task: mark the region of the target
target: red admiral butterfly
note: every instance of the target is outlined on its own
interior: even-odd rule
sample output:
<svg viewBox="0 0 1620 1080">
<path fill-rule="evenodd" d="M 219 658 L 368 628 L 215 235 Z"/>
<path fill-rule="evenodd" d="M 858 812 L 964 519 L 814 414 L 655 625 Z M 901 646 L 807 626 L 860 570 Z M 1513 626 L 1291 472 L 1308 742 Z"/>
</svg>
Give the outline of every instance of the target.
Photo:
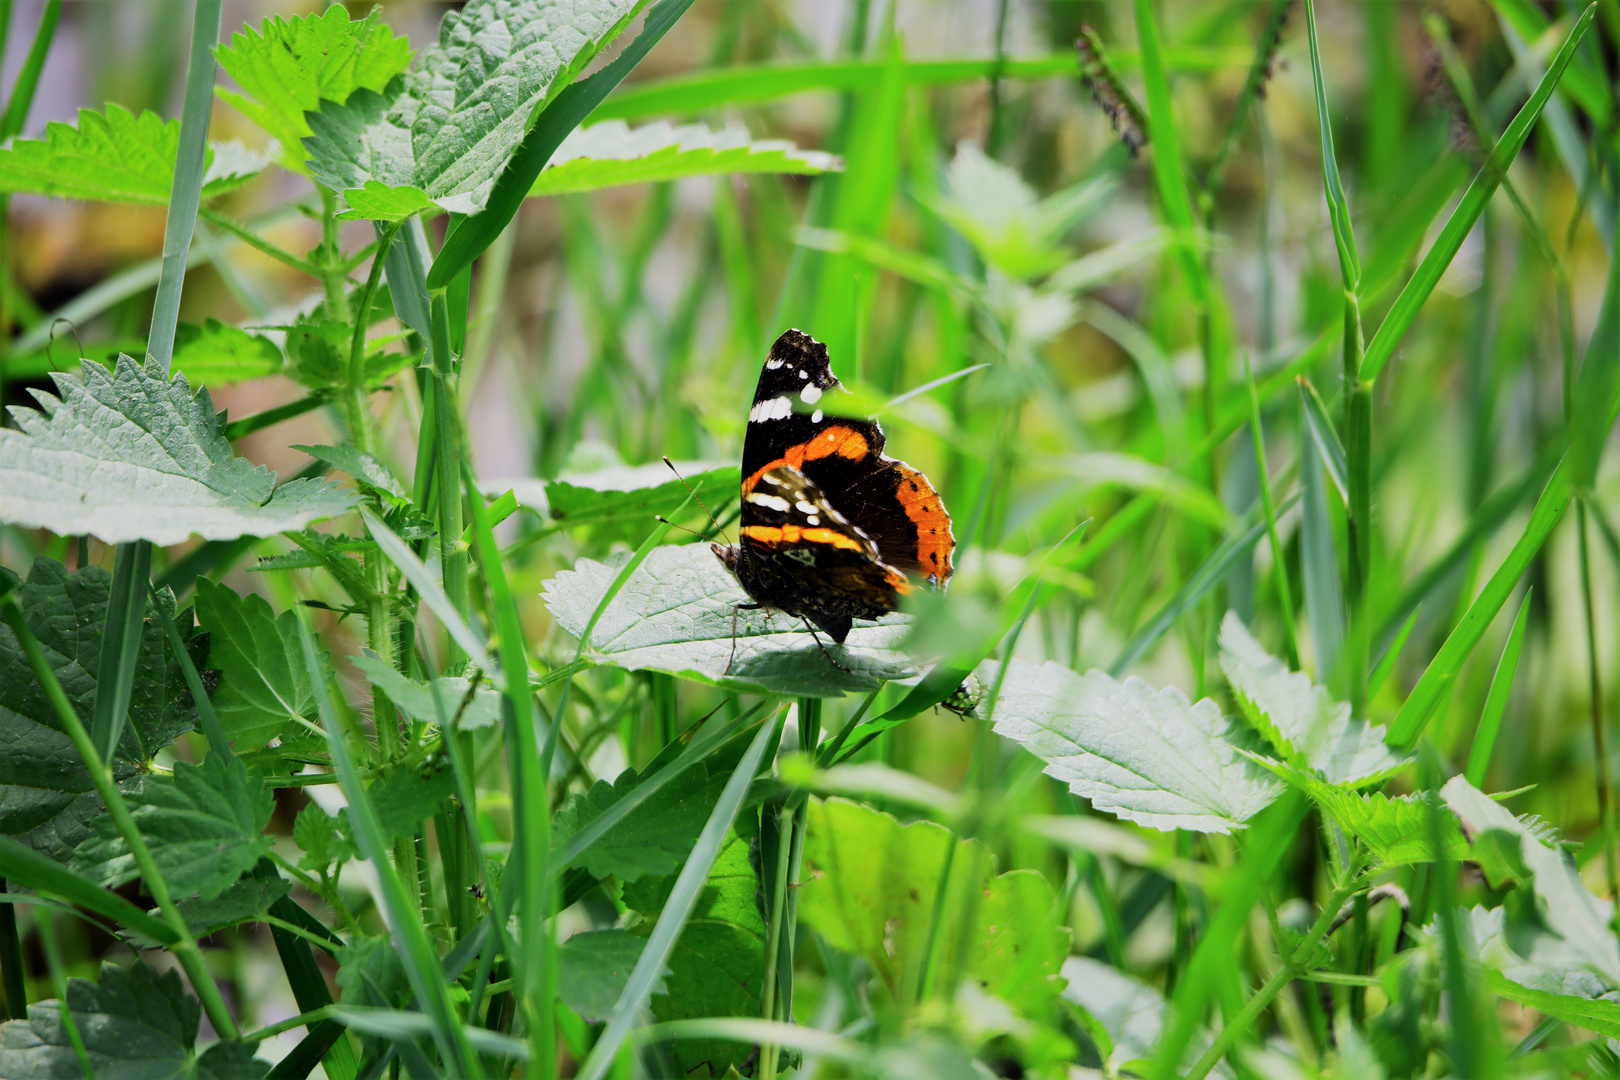
<svg viewBox="0 0 1620 1080">
<path fill-rule="evenodd" d="M 755 602 L 746 608 L 772 608 L 807 619 L 842 644 L 856 619 L 876 619 L 896 609 L 899 597 L 913 590 L 911 575 L 942 588 L 951 576 L 954 545 L 950 518 L 938 494 L 921 472 L 883 454 L 885 435 L 876 420 L 833 416 L 819 406 L 825 392 L 842 386 L 830 370 L 827 346 L 792 328 L 775 341 L 762 370 L 749 415 L 742 461 L 740 542 L 735 546 L 712 545 L 714 551 Z"/>
</svg>

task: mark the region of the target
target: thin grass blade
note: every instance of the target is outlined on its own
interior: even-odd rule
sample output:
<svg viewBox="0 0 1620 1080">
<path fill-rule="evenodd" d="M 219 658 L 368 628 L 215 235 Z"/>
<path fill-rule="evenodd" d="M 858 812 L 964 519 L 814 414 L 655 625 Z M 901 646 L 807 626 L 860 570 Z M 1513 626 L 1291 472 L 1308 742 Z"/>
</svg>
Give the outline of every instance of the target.
<svg viewBox="0 0 1620 1080">
<path fill-rule="evenodd" d="M 1483 790 L 1487 772 L 1509 699 L 1519 660 L 1530 608 L 1531 590 L 1527 590 L 1493 676 L 1464 773 L 1469 783 Z"/>
</svg>

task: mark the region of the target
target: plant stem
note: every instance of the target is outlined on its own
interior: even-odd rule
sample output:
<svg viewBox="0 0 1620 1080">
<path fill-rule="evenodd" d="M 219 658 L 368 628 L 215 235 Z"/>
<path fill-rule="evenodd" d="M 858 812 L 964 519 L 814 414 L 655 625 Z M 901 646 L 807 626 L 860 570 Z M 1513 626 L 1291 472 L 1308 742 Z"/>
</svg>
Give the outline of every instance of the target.
<svg viewBox="0 0 1620 1080">
<path fill-rule="evenodd" d="M 15 904 L 0 903 L 0 1018 L 24 1019 L 26 1015 L 27 998 L 21 946 L 17 926 Z M 5 879 L 0 877 L 0 894 L 4 894 L 8 888 Z"/>
<path fill-rule="evenodd" d="M 226 216 L 206 207 L 200 207 L 198 213 L 201 218 L 268 257 L 298 271 L 318 279 L 322 276 L 322 268 L 264 239 L 256 233 Z"/>
<path fill-rule="evenodd" d="M 1258 396 L 1248 358 L 1245 353 L 1245 374 L 1249 393 L 1251 426 L 1258 483 L 1272 552 L 1273 570 L 1286 635 L 1285 640 L 1290 666 L 1296 671 L 1299 667 L 1298 641 L 1294 606 L 1282 547 L 1277 530 L 1275 509 L 1268 472 Z"/>
<path fill-rule="evenodd" d="M 348 278 L 342 266 L 339 244 L 336 196 L 331 192 L 321 187 L 320 192 L 322 203 L 321 225 L 323 237 L 319 264 L 328 317 L 339 322 L 348 322 L 348 304 L 345 288 Z"/>
<path fill-rule="evenodd" d="M 777 854 L 772 891 L 772 900 L 767 940 L 765 972 L 763 986 L 763 1017 L 767 1020 L 779 1019 L 778 957 L 783 935 L 787 888 L 790 870 L 792 842 L 796 812 L 790 805 L 777 808 Z M 775 1080 L 778 1053 L 775 1046 L 765 1043 L 761 1048 L 761 1075 L 764 1080 Z"/>
<path fill-rule="evenodd" d="M 66 733 L 72 741 L 119 832 L 129 846 L 147 889 L 178 938 L 173 948 L 218 1035 L 235 1040 L 239 1033 L 190 929 L 172 899 L 166 883 L 117 786 L 110 768 L 103 762 L 13 596 L 0 601 L 0 618 L 11 626 Z"/>
<path fill-rule="evenodd" d="M 1603 710 L 1601 679 L 1597 649 L 1594 600 L 1590 570 L 1587 497 L 1583 494 L 1576 502 L 1580 568 L 1584 609 L 1586 621 L 1589 677 L 1590 712 L 1595 755 L 1596 788 L 1609 897 L 1620 896 L 1620 866 L 1617 862 L 1614 835 L 1614 812 Z"/>
</svg>

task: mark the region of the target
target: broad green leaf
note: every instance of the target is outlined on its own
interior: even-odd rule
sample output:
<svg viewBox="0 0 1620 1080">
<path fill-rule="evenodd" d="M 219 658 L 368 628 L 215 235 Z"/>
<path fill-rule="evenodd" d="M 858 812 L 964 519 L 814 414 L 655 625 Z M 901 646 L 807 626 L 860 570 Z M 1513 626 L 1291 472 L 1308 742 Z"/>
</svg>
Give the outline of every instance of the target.
<svg viewBox="0 0 1620 1080">
<path fill-rule="evenodd" d="M 1064 986 L 1059 970 L 1069 947 L 1069 934 L 1059 923 L 1052 888 L 1039 873 L 1022 870 L 994 876 L 994 857 L 981 842 L 959 840 L 944 826 L 922 821 L 904 825 L 891 816 L 843 799 L 809 801 L 799 904 L 800 916 L 836 947 L 865 957 L 898 1001 L 912 1000 L 929 936 L 941 878 L 950 852 L 948 903 L 957 903 L 970 890 L 978 897 L 972 929 L 955 931 L 944 943 L 936 942 L 933 962 L 936 970 L 959 970 L 985 994 L 1001 999 L 1031 1018 L 1041 1016 Z"/>
<path fill-rule="evenodd" d="M 1227 612 L 1220 631 L 1220 663 L 1245 717 L 1283 757 L 1314 770 L 1330 783 L 1356 788 L 1382 780 L 1411 760 L 1394 754 L 1384 745 L 1385 727 L 1352 718 L 1349 704 L 1335 701 L 1326 689 L 1313 683 L 1306 674 L 1289 671 L 1284 662 L 1266 653 L 1234 612 Z"/>
<path fill-rule="evenodd" d="M 1518 903 L 1517 893 L 1509 893 L 1505 903 L 1495 908 L 1475 907 L 1457 915 L 1466 919 L 1469 935 L 1496 992 L 1517 1000 L 1520 994 L 1544 994 L 1563 999 L 1566 1009 L 1576 1003 L 1612 995 L 1616 989 L 1612 982 L 1596 973 L 1576 947 L 1548 929 L 1537 913 Z M 1438 927 L 1432 923 L 1423 933 L 1432 941 L 1438 934 Z"/>
<path fill-rule="evenodd" d="M 1063 997 L 1084 1009 L 1102 1029 L 1109 1045 L 1099 1045 L 1109 1075 L 1117 1075 L 1126 1063 L 1149 1060 L 1164 1028 L 1169 1005 L 1158 990 L 1108 965 L 1085 957 L 1071 956 L 1063 962 L 1062 973 L 1067 982 Z M 1213 1041 L 1206 1031 L 1200 1030 L 1188 1047 L 1187 1064 L 1195 1060 Z M 1223 1062 L 1211 1069 L 1211 1076 L 1228 1078 L 1233 1074 Z"/>
<path fill-rule="evenodd" d="M 304 113 L 320 109 L 323 101 L 345 102 L 356 89 L 380 91 L 408 67 L 413 53 L 406 37 L 396 37 L 380 19 L 380 9 L 373 9 L 365 18 L 352 21 L 343 5 L 333 5 L 323 13 L 292 18 L 270 17 L 258 28 L 247 27 L 233 34 L 229 44 L 216 47 L 217 62 L 241 89 L 216 87 L 217 96 L 235 107 L 277 141 L 279 160 L 288 169 L 305 172 L 302 139 L 311 134 Z"/>
<path fill-rule="evenodd" d="M 664 182 L 691 176 L 738 173 L 787 173 L 809 175 L 842 170 L 842 161 L 834 155 L 816 151 L 804 151 L 784 140 L 751 140 L 746 130 L 733 128 L 715 131 L 702 124 L 676 126 L 662 120 L 633 130 L 622 121 L 610 121 L 576 130 L 561 143 L 531 189 L 531 196 L 577 193 L 630 184 Z"/>
<path fill-rule="evenodd" d="M 155 360 L 146 366 L 120 355 L 113 373 L 93 362 L 82 362 L 80 378 L 53 373 L 59 398 L 39 395 L 42 411 L 14 407 L 10 414 L 20 430 L 0 429 L 0 523 L 47 529 L 62 536 L 94 535 L 109 544 L 144 539 L 159 545 L 179 544 L 194 533 L 212 541 L 273 534 L 346 511 L 355 497 L 323 479 L 300 479 L 275 487 L 275 474 L 234 455 L 206 389 L 193 394 L 183 374 L 168 380 Z"/>
<path fill-rule="evenodd" d="M 196 938 L 200 939 L 227 927 L 261 920 L 273 904 L 289 893 L 291 882 L 279 877 L 250 877 L 242 878 L 224 889 L 217 897 L 208 900 L 194 897 L 179 901 L 176 906 Z"/>
<path fill-rule="evenodd" d="M 164 121 L 154 112 L 143 112 L 138 117 L 116 104 L 109 104 L 105 114 L 81 108 L 77 127 L 56 121 L 48 124 L 44 140 L 16 139 L 0 151 L 0 192 L 159 206 L 168 205 L 179 143 L 180 121 Z M 209 145 L 202 195 L 204 201 L 246 184 L 264 168 L 268 160 L 233 143 Z"/>
<path fill-rule="evenodd" d="M 705 544 L 656 547 L 606 608 L 587 643 L 586 658 L 632 670 L 658 670 L 723 686 L 782 694 L 841 695 L 845 690 L 869 691 L 886 681 L 916 677 L 918 670 L 900 647 L 908 629 L 909 618 L 896 613 L 853 629 L 843 647 L 821 638 L 826 648 L 847 671 L 834 666 L 799 620 L 779 613 L 737 609 L 751 600 Z M 617 573 L 617 564 L 582 560 L 546 583 L 544 599 L 562 629 L 577 636 L 582 633 Z"/>
<path fill-rule="evenodd" d="M 1434 861 L 1434 810 L 1417 795 L 1391 797 L 1379 792 L 1363 794 L 1323 779 L 1318 773 L 1255 755 L 1255 760 L 1305 792 L 1343 831 L 1358 838 L 1383 865 L 1392 866 Z M 1446 859 L 1459 862 L 1471 858 L 1468 844 L 1451 815 L 1440 815 L 1439 825 Z"/>
<path fill-rule="evenodd" d="M 320 445 L 315 446 L 296 444 L 292 447 L 349 474 L 373 488 L 398 498 L 405 498 L 405 489 L 390 467 L 373 455 L 362 452 L 352 445 L 346 443 L 337 446 Z"/>
<path fill-rule="evenodd" d="M 346 190 L 343 194 L 347 208 L 337 215 L 342 220 L 368 220 L 386 222 L 397 222 L 417 215 L 430 216 L 443 212 L 441 206 L 419 188 L 409 184 L 390 185 L 377 180 L 367 179 L 361 187 Z"/>
<path fill-rule="evenodd" d="M 343 1003 L 384 1007 L 404 1005 L 410 997 L 410 986 L 398 950 L 388 936 L 357 936 L 347 945 L 336 952 L 340 967 L 335 979 L 341 990 Z"/>
<path fill-rule="evenodd" d="M 311 173 L 323 186 L 346 194 L 359 188 L 362 200 L 380 197 L 367 181 L 396 188 L 414 187 L 444 210 L 472 215 L 482 209 L 495 182 L 518 147 L 540 108 L 571 81 L 601 48 L 627 25 L 645 0 L 476 0 L 444 17 L 437 44 L 423 52 L 418 67 L 382 92 L 359 89 L 343 103 L 327 102 L 306 116 L 313 134 L 305 140 Z"/>
<path fill-rule="evenodd" d="M 1489 988 L 1497 994 L 1580 1028 L 1595 1032 L 1611 1040 L 1620 1039 L 1620 1001 L 1606 998 L 1596 998 L 1544 991 L 1522 985 L 1494 971 L 1487 976 Z"/>
<path fill-rule="evenodd" d="M 160 976 L 142 959 L 127 971 L 107 962 L 102 964 L 99 984 L 76 978 L 68 981 L 66 1000 L 98 1080 L 259 1080 L 271 1066 L 252 1057 L 253 1046 L 240 1043 L 217 1043 L 198 1057 L 194 1046 L 200 1018 L 199 1002 L 183 990 L 179 972 L 172 968 Z M 82 1075 L 79 1061 L 63 1021 L 60 1002 L 52 1000 L 30 1004 L 27 1020 L 13 1020 L 0 1027 L 0 1075 L 10 1080 L 55 1080 Z"/>
<path fill-rule="evenodd" d="M 266 337 L 209 318 L 204 325 L 181 323 L 177 329 L 172 363 L 195 385 L 222 386 L 277 374 L 283 369 L 283 357 L 278 347 Z"/>
<path fill-rule="evenodd" d="M 64 860 L 91 831 L 90 821 L 105 811 L 80 756 L 65 732 L 10 628 L 0 624 L 0 832 L 54 859 Z M 24 616 L 80 718 L 88 729 L 95 697 L 111 574 L 92 565 L 70 575 L 60 563 L 41 557 L 15 592 Z M 195 707 L 158 618 L 173 617 L 173 594 L 164 593 L 163 609 L 149 603 L 136 665 L 128 720 L 112 765 L 119 788 L 129 794 L 138 791 L 150 758 L 195 723 Z M 206 639 L 196 635 L 186 618 L 182 629 L 199 667 Z"/>
<path fill-rule="evenodd" d="M 1243 753 L 1254 742 L 1241 723 L 1227 718 L 1209 698 L 1192 704 L 1176 687 L 1157 690 L 1133 676 L 1122 683 L 1099 670 L 1079 675 L 1051 661 L 1039 667 L 1015 659 L 1008 670 L 994 714 L 994 729 L 1048 762 L 1044 772 L 1068 784 L 1074 793 L 1089 799 L 1094 807 L 1152 828 L 1227 833 L 1241 826 L 1276 798 L 1282 785 Z"/>
<path fill-rule="evenodd" d="M 431 685 L 411 680 L 374 655 L 360 654 L 349 659 L 365 675 L 368 681 L 414 721 L 438 726 L 441 722 L 441 714 L 434 695 L 435 686 L 444 711 L 443 720 L 455 721 L 472 683 L 469 679 L 458 677 L 440 677 Z M 496 726 L 501 721 L 499 692 L 486 682 L 480 685 L 460 715 L 458 728 L 463 731 Z"/>
<path fill-rule="evenodd" d="M 315 716 L 315 700 L 302 660 L 294 611 L 275 614 L 266 600 L 256 594 L 240 595 L 230 588 L 199 577 L 195 607 L 200 625 L 210 633 L 209 667 L 221 672 L 221 683 L 212 701 L 224 729 L 238 753 L 256 750 L 282 734 L 295 731 L 299 720 Z"/>
<path fill-rule="evenodd" d="M 619 928 L 576 933 L 558 946 L 558 997 L 588 1020 L 597 1021 L 604 1019 L 610 1014 L 644 948 L 645 940 Z M 654 996 L 664 995 L 665 988 L 661 980 L 653 989 Z"/>
<path fill-rule="evenodd" d="M 386 773 L 367 788 L 367 793 L 386 836 L 390 839 L 414 835 L 420 822 L 439 811 L 441 802 L 455 793 L 455 774 L 447 758 L 433 761 L 405 764 Z"/>
<path fill-rule="evenodd" d="M 762 886 L 750 856 L 750 842 L 732 831 L 717 856 L 685 928 L 670 955 L 664 984 L 670 992 L 652 994 L 651 1009 L 659 1021 L 731 1016 L 760 1016 L 762 1004 L 760 990 L 765 964 L 767 929 L 757 898 Z M 707 1066 L 710 1076 L 722 1076 L 731 1065 L 743 1069 L 754 1050 L 749 1046 L 721 1039 L 685 1038 L 673 1042 L 673 1054 L 681 1075 L 694 1075 L 693 1070 Z M 625 887 L 624 904 L 646 918 L 636 929 L 649 932 L 675 884 L 675 874 L 643 879 Z"/>
<path fill-rule="evenodd" d="M 567 525 L 594 523 L 612 519 L 629 519 L 645 525 L 654 515 L 675 513 L 688 495 L 687 484 L 712 512 L 718 513 L 728 500 L 736 498 L 740 483 L 738 466 L 704 461 L 674 462 L 679 478 L 663 463 L 635 466 L 612 465 L 584 472 L 564 471 L 557 479 L 546 481 L 527 479 L 481 481 L 481 487 L 491 495 L 513 490 L 519 504 Z"/>
<path fill-rule="evenodd" d="M 273 809 L 273 798 L 260 777 L 249 775 L 238 759 L 210 753 L 201 766 L 177 761 L 172 775 L 152 775 L 139 793 L 128 796 L 132 816 L 171 892 L 180 897 L 197 893 L 205 902 L 216 898 L 269 852 L 274 839 L 263 832 Z M 136 861 L 114 823 L 106 816 L 94 820 L 95 834 L 74 851 L 74 868 L 112 888 L 139 877 Z"/>
</svg>

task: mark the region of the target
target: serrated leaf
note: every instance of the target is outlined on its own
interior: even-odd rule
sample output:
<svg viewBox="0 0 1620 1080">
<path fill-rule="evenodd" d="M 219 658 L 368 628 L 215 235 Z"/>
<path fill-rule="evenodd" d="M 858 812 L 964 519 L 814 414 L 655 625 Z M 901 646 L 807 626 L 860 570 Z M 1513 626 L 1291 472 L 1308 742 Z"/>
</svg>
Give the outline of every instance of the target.
<svg viewBox="0 0 1620 1080">
<path fill-rule="evenodd" d="M 250 876 L 242 878 L 225 889 L 217 898 L 206 901 L 197 896 L 182 900 L 175 904 L 195 938 L 200 939 L 226 928 L 248 922 L 260 921 L 272 905 L 290 891 L 290 882 L 279 877 L 262 878 Z M 159 942 L 142 940 L 140 935 L 132 935 L 145 947 L 158 947 Z"/>
<path fill-rule="evenodd" d="M 1134 676 L 1121 683 L 1099 670 L 1081 676 L 1051 661 L 1041 666 L 1013 660 L 994 711 L 994 729 L 1048 762 L 1044 772 L 1068 784 L 1075 794 L 1088 798 L 1095 808 L 1165 831 L 1176 829 L 1226 833 L 1240 827 L 1277 797 L 1282 784 L 1242 753 L 1253 740 L 1239 722 L 1228 719 L 1209 698 L 1192 704 L 1176 687 L 1157 690 Z"/>
<path fill-rule="evenodd" d="M 1543 991 L 1517 983 L 1499 974 L 1491 973 L 1488 977 L 1490 989 L 1499 995 L 1580 1028 L 1595 1032 L 1611 1040 L 1620 1039 L 1620 1001 L 1607 998 L 1594 998 Z"/>
<path fill-rule="evenodd" d="M 374 456 L 363 452 L 349 444 L 335 446 L 294 444 L 291 448 L 305 453 L 339 470 L 347 473 L 371 487 L 398 498 L 406 498 L 404 486 L 386 464 Z"/>
<path fill-rule="evenodd" d="M 1069 934 L 1058 924 L 1054 892 L 1040 873 L 1024 870 L 994 876 L 994 857 L 981 842 L 960 840 L 942 826 L 922 821 L 904 825 L 890 815 L 837 798 L 808 803 L 799 915 L 838 948 L 864 956 L 886 983 L 895 1000 L 911 1000 L 931 930 L 940 879 L 951 851 L 949 895 L 960 896 L 970 887 L 980 892 L 972 930 L 955 933 L 933 956 L 940 970 L 960 970 L 984 993 L 1003 1000 L 1033 1018 L 1043 1014 L 1064 985 L 1058 971 L 1069 948 Z"/>
<path fill-rule="evenodd" d="M 213 900 L 267 854 L 274 839 L 263 832 L 273 809 L 273 798 L 260 777 L 250 776 L 238 759 L 210 753 L 201 766 L 177 761 L 172 775 L 151 775 L 142 790 L 128 798 L 131 814 L 169 888 L 177 897 L 198 894 L 203 901 Z M 109 817 L 94 821 L 95 834 L 75 850 L 72 866 L 111 889 L 138 877 L 140 872 L 125 840 Z"/>
<path fill-rule="evenodd" d="M 1299 787 L 1346 832 L 1358 838 L 1386 867 L 1434 861 L 1434 810 L 1419 797 L 1410 795 L 1393 798 L 1378 792 L 1362 794 L 1328 782 L 1316 773 L 1257 755 L 1253 759 L 1277 773 L 1281 778 Z M 1439 824 L 1445 857 L 1450 860 L 1470 859 L 1469 846 L 1451 815 L 1441 814 Z"/>
<path fill-rule="evenodd" d="M 301 869 L 317 872 L 353 857 L 354 851 L 346 838 L 340 833 L 338 820 L 325 812 L 318 803 L 310 802 L 294 819 L 293 840 L 304 853 L 298 864 Z"/>
<path fill-rule="evenodd" d="M 404 765 L 385 774 L 368 787 L 367 793 L 385 835 L 391 839 L 413 836 L 420 822 L 438 811 L 443 800 L 455 794 L 455 775 L 449 760 L 442 760 Z"/>
<path fill-rule="evenodd" d="M 664 984 L 670 992 L 651 996 L 651 1009 L 662 1022 L 709 1017 L 760 1016 L 767 930 L 759 904 L 761 885 L 750 852 L 750 841 L 731 831 L 718 854 L 684 930 L 670 954 Z M 729 1067 L 744 1068 L 754 1048 L 732 1041 L 703 1038 L 684 1038 L 673 1041 L 672 1050 L 681 1076 L 707 1065 L 710 1076 L 724 1075 Z M 624 904 L 646 917 L 636 930 L 648 934 L 674 886 L 675 875 L 638 880 L 624 889 Z"/>
<path fill-rule="evenodd" d="M 368 180 L 390 187 L 415 187 L 446 211 L 471 214 L 482 209 L 496 180 L 519 146 L 540 106 L 569 83 L 600 49 L 623 29 L 646 0 L 475 0 L 442 20 L 438 43 L 424 52 L 417 68 L 381 94 L 359 89 L 343 104 L 328 102 L 306 116 L 313 134 L 303 143 L 310 154 L 309 169 L 318 182 L 336 192 L 365 191 Z"/>
<path fill-rule="evenodd" d="M 351 657 L 351 661 L 366 677 L 373 687 L 381 691 L 402 711 L 415 722 L 438 725 L 442 722 L 439 706 L 435 701 L 433 687 L 437 687 L 445 718 L 454 722 L 471 685 L 471 680 L 460 677 L 442 677 L 434 680 L 433 686 L 410 679 L 374 655 L 362 654 Z M 480 685 L 460 717 L 458 729 L 464 731 L 492 727 L 501 722 L 501 695 L 487 682 Z"/>
<path fill-rule="evenodd" d="M 302 139 L 311 134 L 304 113 L 319 109 L 322 101 L 344 102 L 358 88 L 380 91 L 409 66 L 412 54 L 408 39 L 395 36 L 374 8 L 364 19 L 352 20 L 340 4 L 323 12 L 291 19 L 269 18 L 258 28 L 248 27 L 232 35 L 230 44 L 215 48 L 220 67 L 242 88 L 238 91 L 219 86 L 215 92 L 276 140 L 281 164 L 294 171 L 305 171 Z"/>
<path fill-rule="evenodd" d="M 868 691 L 887 681 L 915 678 L 918 669 L 901 648 L 909 628 L 909 618 L 896 612 L 873 624 L 857 624 L 842 647 L 822 638 L 826 648 L 847 671 L 834 666 L 799 620 L 783 614 L 737 609 L 751 600 L 706 545 L 655 547 L 604 611 L 586 648 L 588 659 L 632 670 L 658 670 L 726 687 L 786 695 L 803 694 L 836 697 L 847 691 Z M 579 637 L 617 574 L 619 566 L 582 559 L 571 569 L 547 581 L 543 598 L 562 630 Z"/>
<path fill-rule="evenodd" d="M 1393 754 L 1384 743 L 1385 727 L 1352 718 L 1350 704 L 1334 701 L 1329 692 L 1302 673 L 1289 671 L 1284 663 L 1266 652 L 1233 611 L 1225 615 L 1220 633 L 1220 662 L 1245 717 L 1285 758 L 1306 764 L 1329 782 L 1357 788 L 1385 779 L 1411 759 Z"/>
<path fill-rule="evenodd" d="M 624 121 L 609 121 L 574 130 L 560 145 L 530 190 L 530 197 L 592 191 L 621 185 L 670 181 L 692 176 L 737 173 L 788 173 L 806 175 L 843 170 L 842 160 L 834 155 L 816 151 L 805 151 L 784 140 L 751 140 L 746 129 L 732 128 L 715 131 L 702 124 L 676 126 L 662 120 L 633 130 Z"/>
<path fill-rule="evenodd" d="M 116 104 L 109 104 L 105 114 L 81 108 L 76 126 L 54 121 L 48 124 L 44 140 L 16 139 L 0 150 L 0 192 L 159 206 L 168 204 L 179 143 L 180 121 L 165 121 L 154 112 L 142 112 L 138 117 Z M 204 201 L 239 187 L 261 172 L 268 160 L 235 144 L 209 144 L 202 196 Z"/>
<path fill-rule="evenodd" d="M 221 684 L 213 699 L 215 710 L 236 752 L 254 751 L 296 726 L 300 718 L 314 719 L 317 706 L 299 640 L 295 612 L 289 611 L 276 615 L 266 600 L 254 594 L 240 595 L 229 588 L 201 578 L 197 582 L 196 612 L 200 624 L 211 634 L 208 666 L 221 672 Z"/>
<path fill-rule="evenodd" d="M 558 946 L 558 995 L 567 1005 L 589 1021 L 603 1020 L 611 1013 L 645 945 L 645 939 L 634 936 L 621 929 L 607 929 L 574 934 Z M 652 987 L 652 994 L 657 997 L 665 993 L 664 980 L 660 978 Z"/>
<path fill-rule="evenodd" d="M 441 207 L 421 189 L 409 184 L 391 185 L 369 178 L 360 188 L 347 189 L 343 193 L 347 208 L 337 215 L 340 219 L 394 222 L 418 215 L 430 216 L 443 212 Z"/>
<path fill-rule="evenodd" d="M 688 495 L 688 488 L 716 514 L 739 491 L 739 467 L 704 461 L 673 462 L 679 478 L 664 464 L 633 466 L 613 465 L 589 471 L 565 471 L 554 480 L 517 479 L 482 481 L 481 485 L 490 495 L 512 491 L 520 504 L 569 525 L 593 524 L 613 520 L 625 520 L 641 524 L 660 514 L 675 514 Z"/>
<path fill-rule="evenodd" d="M 102 963 L 99 984 L 76 978 L 68 980 L 67 1003 L 99 1080 L 256 1080 L 268 1072 L 270 1064 L 253 1059 L 251 1045 L 218 1043 L 198 1058 L 193 1051 L 201 1011 L 196 999 L 183 991 L 179 974 L 174 968 L 160 976 L 142 959 L 127 971 L 109 963 Z M 51 1080 L 82 1075 L 79 1060 L 62 1019 L 61 1003 L 52 999 L 29 1005 L 27 1020 L 13 1020 L 0 1027 L 0 1075 L 10 1080 Z"/>
<path fill-rule="evenodd" d="M 343 1003 L 380 1007 L 395 1007 L 405 1004 L 410 994 L 410 986 L 399 951 L 388 936 L 357 936 L 335 953 L 340 965 L 335 980 L 341 989 Z"/>
<path fill-rule="evenodd" d="M 65 732 L 9 626 L 0 625 L 0 832 L 52 858 L 64 860 L 91 831 L 90 822 L 105 810 L 81 758 Z M 87 567 L 71 574 L 60 563 L 40 557 L 15 593 L 23 614 L 81 720 L 89 727 L 96 692 L 111 575 L 100 567 Z M 173 596 L 165 590 L 161 609 L 149 601 L 135 669 L 128 720 L 112 765 L 120 789 L 130 794 L 141 787 L 145 763 L 195 722 L 195 707 L 158 618 L 173 617 Z M 182 631 L 197 665 L 201 666 L 207 639 L 192 632 L 187 618 Z"/>
<path fill-rule="evenodd" d="M 188 380 L 197 385 L 221 386 L 279 374 L 283 367 L 281 350 L 267 338 L 210 318 L 202 325 L 181 322 L 176 331 L 172 365 L 185 374 Z"/>
<path fill-rule="evenodd" d="M 1121 1068 L 1130 1062 L 1151 1059 L 1166 1023 L 1169 1005 L 1158 990 L 1103 963 L 1083 957 L 1071 956 L 1063 962 L 1062 973 L 1067 982 L 1062 996 L 1083 1008 L 1105 1031 L 1112 1046 L 1104 1047 L 1109 1075 L 1118 1075 Z M 1189 1043 L 1187 1057 L 1188 1065 L 1202 1053 L 1212 1041 L 1207 1031 L 1200 1029 Z M 1209 1075 L 1226 1078 L 1232 1075 L 1225 1063 L 1217 1063 Z"/>
<path fill-rule="evenodd" d="M 347 511 L 355 496 L 322 479 L 295 480 L 276 488 L 275 474 L 235 456 L 206 388 L 193 395 L 183 373 L 167 380 L 156 361 L 144 366 L 122 355 L 112 373 L 94 362 L 82 362 L 80 378 L 53 372 L 59 398 L 35 392 L 42 411 L 13 406 L 10 414 L 20 430 L 0 429 L 0 522 L 73 536 L 91 534 L 110 544 L 145 539 L 159 545 L 178 544 L 194 534 L 213 540 L 270 535 Z"/>
</svg>

